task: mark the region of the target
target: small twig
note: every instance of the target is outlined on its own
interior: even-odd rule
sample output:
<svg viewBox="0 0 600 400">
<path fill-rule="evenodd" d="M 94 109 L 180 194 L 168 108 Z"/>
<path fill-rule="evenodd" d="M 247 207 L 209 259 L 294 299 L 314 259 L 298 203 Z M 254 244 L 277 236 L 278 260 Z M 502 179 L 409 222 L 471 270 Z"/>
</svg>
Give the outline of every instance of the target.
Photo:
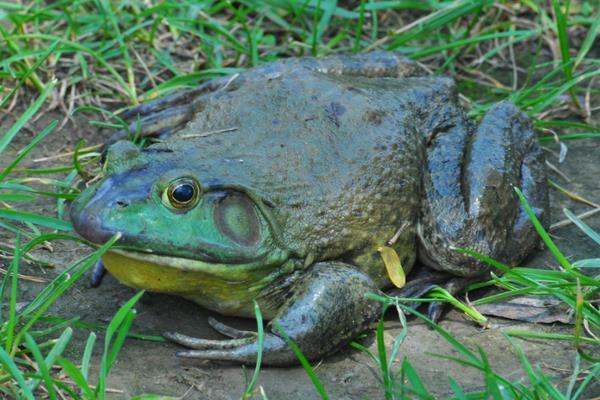
<svg viewBox="0 0 600 400">
<path fill-rule="evenodd" d="M 568 190 L 559 185 L 555 182 L 549 179 L 548 181 L 549 185 L 556 189 L 568 197 L 573 200 L 587 205 L 596 208 L 600 208 L 600 204 L 594 202 L 585 198 L 578 194 Z"/>
<path fill-rule="evenodd" d="M 233 128 L 227 128 L 218 130 L 210 131 L 194 134 L 190 134 L 177 136 L 177 139 L 194 138 L 201 137 L 205 137 L 216 134 L 228 132 L 237 130 L 240 128 L 236 127 L 231 127 Z"/>
<path fill-rule="evenodd" d="M 573 222 L 569 219 L 565 219 L 551 225 L 549 229 L 550 231 L 569 225 Z M 598 213 L 600 213 L 600 208 L 594 208 L 596 209 L 589 210 L 580 214 L 576 215 L 579 219 L 583 219 L 594 215 Z"/>
<path fill-rule="evenodd" d="M 74 151 L 70 151 L 70 152 L 63 153 L 51 156 L 34 159 L 33 162 L 43 162 L 64 158 L 70 158 L 74 155 Z M 95 150 L 101 147 L 102 143 L 97 145 L 91 146 L 83 148 L 79 150 L 79 153 L 87 152 Z"/>
<path fill-rule="evenodd" d="M 400 226 L 392 237 L 387 241 L 387 245 L 390 246 L 394 245 L 403 231 L 410 225 L 408 224 L 410 223 L 406 222 Z"/>
<path fill-rule="evenodd" d="M 548 168 L 552 169 L 555 172 L 568 182 L 572 182 L 572 180 L 565 174 L 561 171 L 554 165 L 547 160 L 545 162 Z"/>
<path fill-rule="evenodd" d="M 46 279 L 35 276 L 27 275 L 25 275 L 18 273 L 16 278 L 26 281 L 38 283 L 46 283 L 49 281 Z M 0 268 L 0 274 L 5 276 L 7 274 L 7 270 L 3 269 L 5 268 Z"/>
</svg>

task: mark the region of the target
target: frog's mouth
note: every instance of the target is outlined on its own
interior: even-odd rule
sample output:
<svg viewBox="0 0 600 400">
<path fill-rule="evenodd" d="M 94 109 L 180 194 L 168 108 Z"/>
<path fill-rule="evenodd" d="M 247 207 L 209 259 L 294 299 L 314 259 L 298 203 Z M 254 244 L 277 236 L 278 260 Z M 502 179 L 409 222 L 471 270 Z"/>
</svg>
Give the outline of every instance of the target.
<svg viewBox="0 0 600 400">
<path fill-rule="evenodd" d="M 147 252 L 125 250 L 116 248 L 109 251 L 102 256 L 103 263 L 108 271 L 116 278 L 124 284 L 131 287 L 158 292 L 174 293 L 182 295 L 189 293 L 197 293 L 208 288 L 218 291 L 221 286 L 224 291 L 233 286 L 242 287 L 262 286 L 261 282 L 268 281 L 270 276 L 279 276 L 282 272 L 282 267 L 290 258 L 286 251 L 277 249 L 258 259 L 238 264 L 215 263 L 192 259 L 154 254 Z"/>
</svg>

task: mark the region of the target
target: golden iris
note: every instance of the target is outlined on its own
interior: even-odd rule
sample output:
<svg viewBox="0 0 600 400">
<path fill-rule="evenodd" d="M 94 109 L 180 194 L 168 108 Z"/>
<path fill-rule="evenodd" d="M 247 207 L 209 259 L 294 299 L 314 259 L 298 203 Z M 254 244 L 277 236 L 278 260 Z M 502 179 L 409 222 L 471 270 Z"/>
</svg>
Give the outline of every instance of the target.
<svg viewBox="0 0 600 400">
<path fill-rule="evenodd" d="M 170 184 L 163 193 L 162 199 L 165 204 L 175 209 L 190 209 L 196 205 L 200 196 L 200 185 L 195 179 L 187 177 L 179 178 L 171 182 Z"/>
</svg>

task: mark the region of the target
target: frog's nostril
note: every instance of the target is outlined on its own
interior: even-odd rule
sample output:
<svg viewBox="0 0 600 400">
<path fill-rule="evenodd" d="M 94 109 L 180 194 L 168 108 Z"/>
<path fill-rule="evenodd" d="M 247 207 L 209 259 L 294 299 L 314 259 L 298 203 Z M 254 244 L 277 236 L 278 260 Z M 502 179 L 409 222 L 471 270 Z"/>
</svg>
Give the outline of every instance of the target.
<svg viewBox="0 0 600 400">
<path fill-rule="evenodd" d="M 119 208 L 125 208 L 129 206 L 129 202 L 125 200 L 118 200 L 117 199 L 116 204 Z"/>
</svg>

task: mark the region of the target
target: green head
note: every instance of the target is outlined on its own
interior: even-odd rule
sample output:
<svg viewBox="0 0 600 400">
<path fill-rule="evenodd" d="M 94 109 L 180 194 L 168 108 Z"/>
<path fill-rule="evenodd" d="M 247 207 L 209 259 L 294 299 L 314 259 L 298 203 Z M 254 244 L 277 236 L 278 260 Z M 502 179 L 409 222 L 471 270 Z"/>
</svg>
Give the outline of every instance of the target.
<svg viewBox="0 0 600 400">
<path fill-rule="evenodd" d="M 105 166 L 105 179 L 83 192 L 71 208 L 71 219 L 76 230 L 91 242 L 102 243 L 119 231 L 122 235 L 115 250 L 104 257 L 105 266 L 120 280 L 131 286 L 189 297 L 213 309 L 231 308 L 231 303 L 242 303 L 282 274 L 290 253 L 280 240 L 277 223 L 272 216 L 268 202 L 252 189 L 236 181 L 229 182 L 209 176 L 206 163 L 186 163 L 184 158 L 195 156 L 184 151 L 172 151 L 167 147 L 154 146 L 142 152 L 129 142 L 118 142 L 109 149 Z"/>
</svg>

